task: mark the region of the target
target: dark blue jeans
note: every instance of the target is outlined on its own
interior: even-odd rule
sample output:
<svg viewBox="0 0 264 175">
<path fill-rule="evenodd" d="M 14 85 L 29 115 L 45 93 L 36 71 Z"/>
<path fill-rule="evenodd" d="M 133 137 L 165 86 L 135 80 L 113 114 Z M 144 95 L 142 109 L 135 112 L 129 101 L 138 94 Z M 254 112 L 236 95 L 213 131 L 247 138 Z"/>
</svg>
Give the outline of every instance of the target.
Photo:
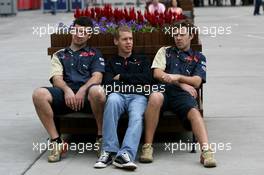
<svg viewBox="0 0 264 175">
<path fill-rule="evenodd" d="M 57 3 L 58 2 L 52 2 L 51 0 L 51 13 L 54 15 L 56 15 Z"/>
<path fill-rule="evenodd" d="M 256 0 L 255 3 L 254 15 L 256 15 L 260 14 L 259 11 L 260 7 L 262 3 L 262 0 Z"/>
</svg>

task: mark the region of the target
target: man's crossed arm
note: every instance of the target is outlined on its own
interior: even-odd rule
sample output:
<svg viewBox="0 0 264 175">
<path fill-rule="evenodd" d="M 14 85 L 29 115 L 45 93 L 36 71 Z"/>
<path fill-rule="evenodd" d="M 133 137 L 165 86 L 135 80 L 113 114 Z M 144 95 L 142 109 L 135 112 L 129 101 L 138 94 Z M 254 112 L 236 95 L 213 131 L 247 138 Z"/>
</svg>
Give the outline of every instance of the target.
<svg viewBox="0 0 264 175">
<path fill-rule="evenodd" d="M 154 78 L 155 78 L 160 81 L 164 83 L 173 84 L 174 84 L 180 87 L 184 90 L 188 92 L 194 97 L 196 98 L 197 96 L 197 92 L 195 88 L 199 88 L 202 82 L 202 81 L 201 77 L 197 76 L 186 76 L 178 74 L 170 74 L 166 73 L 161 69 L 158 68 L 154 69 Z"/>
</svg>

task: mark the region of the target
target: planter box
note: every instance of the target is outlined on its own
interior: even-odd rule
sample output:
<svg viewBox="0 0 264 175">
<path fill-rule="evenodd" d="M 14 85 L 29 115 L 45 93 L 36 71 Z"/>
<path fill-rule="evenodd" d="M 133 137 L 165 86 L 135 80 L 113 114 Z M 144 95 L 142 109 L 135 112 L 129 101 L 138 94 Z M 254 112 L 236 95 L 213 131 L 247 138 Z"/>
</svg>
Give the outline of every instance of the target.
<svg viewBox="0 0 264 175">
<path fill-rule="evenodd" d="M 134 40 L 134 52 L 139 53 L 143 53 L 150 58 L 153 59 L 156 53 L 160 47 L 174 45 L 174 41 L 172 37 L 170 35 L 166 35 L 162 32 L 160 32 L 144 33 L 138 32 L 133 34 Z M 88 45 L 95 47 L 101 50 L 105 58 L 107 58 L 111 55 L 112 55 L 115 50 L 116 52 L 116 46 L 114 46 L 113 42 L 113 38 L 112 34 L 101 34 L 97 35 L 93 35 L 89 41 L 88 40 Z M 48 55 L 51 55 L 58 50 L 66 47 L 70 45 L 71 41 L 71 35 L 69 34 L 52 34 L 51 37 L 51 46 L 48 50 Z M 195 50 L 202 51 L 202 46 L 200 42 L 199 41 L 198 35 L 195 35 L 191 43 L 191 47 Z"/>
</svg>

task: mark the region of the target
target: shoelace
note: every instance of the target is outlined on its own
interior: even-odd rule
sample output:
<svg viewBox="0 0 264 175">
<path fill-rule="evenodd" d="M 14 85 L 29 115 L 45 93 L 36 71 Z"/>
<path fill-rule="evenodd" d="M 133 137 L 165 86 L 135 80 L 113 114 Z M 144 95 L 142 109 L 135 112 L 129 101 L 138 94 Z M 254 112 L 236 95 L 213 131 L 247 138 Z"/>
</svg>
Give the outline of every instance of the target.
<svg viewBox="0 0 264 175">
<path fill-rule="evenodd" d="M 150 151 L 151 153 L 151 145 L 146 145 L 148 146 L 143 147 L 143 152 L 149 153 Z"/>
<path fill-rule="evenodd" d="M 100 155 L 99 161 L 105 162 L 108 158 L 109 157 L 109 153 L 104 152 L 101 156 Z"/>
<path fill-rule="evenodd" d="M 209 150 L 208 150 L 203 153 L 203 157 L 207 159 L 213 159 L 213 153 Z"/>
<path fill-rule="evenodd" d="M 122 154 L 122 158 L 123 157 L 125 161 L 130 162 L 130 158 L 128 154 L 125 152 Z"/>
<path fill-rule="evenodd" d="M 54 155 L 59 155 L 60 154 L 59 150 L 53 149 L 55 150 L 52 150 L 51 154 Z"/>
</svg>

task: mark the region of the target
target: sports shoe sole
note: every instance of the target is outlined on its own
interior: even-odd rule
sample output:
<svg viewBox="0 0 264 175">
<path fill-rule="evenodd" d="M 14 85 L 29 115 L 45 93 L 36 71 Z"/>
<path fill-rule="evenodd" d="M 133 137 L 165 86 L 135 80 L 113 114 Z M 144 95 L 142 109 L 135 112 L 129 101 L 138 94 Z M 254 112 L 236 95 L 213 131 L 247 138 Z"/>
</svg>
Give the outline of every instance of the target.
<svg viewBox="0 0 264 175">
<path fill-rule="evenodd" d="M 205 164 L 203 159 L 201 159 L 200 162 L 204 167 L 208 168 L 212 168 L 216 167 L 216 162 L 213 162 Z"/>
<path fill-rule="evenodd" d="M 100 169 L 101 168 L 105 168 L 109 165 L 113 163 L 111 162 L 113 161 L 109 162 L 106 164 L 103 163 L 99 164 L 96 163 L 94 166 L 94 168 Z M 96 164 L 97 164 L 97 165 L 96 166 Z"/>
<path fill-rule="evenodd" d="M 153 158 L 152 160 L 150 159 L 145 158 L 141 158 L 140 157 L 139 162 L 144 163 L 152 163 L 153 162 Z"/>
<path fill-rule="evenodd" d="M 119 168 L 130 170 L 134 170 L 138 167 L 137 166 L 133 165 L 126 165 L 120 164 L 116 162 L 113 162 L 113 166 L 114 165 Z"/>
</svg>

